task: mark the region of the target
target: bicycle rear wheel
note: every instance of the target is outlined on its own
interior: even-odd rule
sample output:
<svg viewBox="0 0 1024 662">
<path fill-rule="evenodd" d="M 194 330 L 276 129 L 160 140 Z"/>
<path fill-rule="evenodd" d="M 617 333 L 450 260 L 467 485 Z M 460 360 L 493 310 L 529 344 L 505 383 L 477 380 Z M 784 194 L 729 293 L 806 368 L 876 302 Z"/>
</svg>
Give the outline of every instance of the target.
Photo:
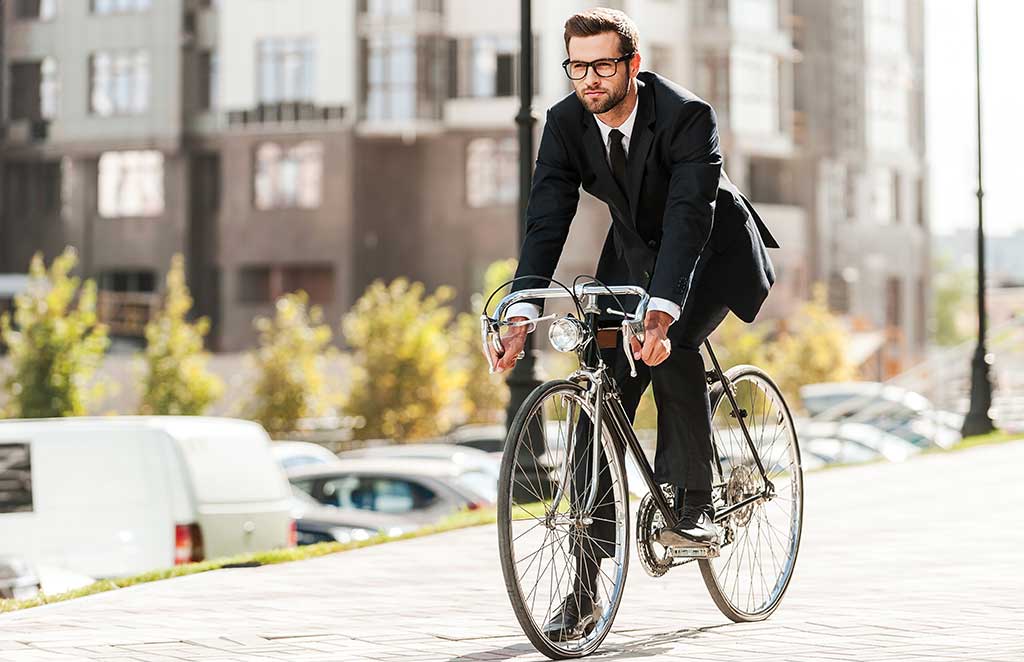
<svg viewBox="0 0 1024 662">
<path fill-rule="evenodd" d="M 581 657 L 595 651 L 609 632 L 622 597 L 628 562 L 628 495 L 622 454 L 603 424 L 595 508 L 587 510 L 593 442 L 594 409 L 583 386 L 567 381 L 551 381 L 535 389 L 518 412 L 507 435 L 499 482 L 498 509 L 499 552 L 505 583 L 516 617 L 529 639 L 540 652 L 554 659 Z M 583 610 L 577 575 L 581 562 L 598 568 L 595 592 L 599 608 L 589 611 L 593 620 L 584 627 L 557 637 L 545 633 L 545 625 L 566 605 Z"/>
<path fill-rule="evenodd" d="M 721 553 L 719 557 L 700 561 L 701 573 L 712 598 L 724 615 L 736 622 L 764 620 L 777 609 L 794 571 L 801 536 L 803 519 L 803 479 L 798 441 L 791 414 L 778 387 L 765 372 L 753 366 L 740 365 L 725 372 L 735 389 L 734 396 L 768 479 L 775 487 L 775 496 L 768 500 L 756 501 L 719 520 Z M 717 459 L 713 472 L 713 494 L 717 512 L 760 492 L 765 485 L 729 399 L 719 381 L 711 390 L 713 443 Z"/>
</svg>

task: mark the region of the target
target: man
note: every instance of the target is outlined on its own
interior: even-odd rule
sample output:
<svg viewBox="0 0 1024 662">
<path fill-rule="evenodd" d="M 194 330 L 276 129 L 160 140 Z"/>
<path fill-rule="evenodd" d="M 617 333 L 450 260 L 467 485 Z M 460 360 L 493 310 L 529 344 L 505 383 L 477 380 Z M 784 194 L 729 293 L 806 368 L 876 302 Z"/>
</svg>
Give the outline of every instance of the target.
<svg viewBox="0 0 1024 662">
<path fill-rule="evenodd" d="M 682 504 L 680 523 L 659 533 L 659 541 L 670 546 L 710 544 L 717 537 L 711 491 L 711 412 L 700 346 L 730 311 L 752 323 L 776 277 L 765 247 L 779 247 L 751 206 L 724 174 L 714 110 L 693 93 L 651 72 L 642 72 L 636 25 L 621 11 L 599 8 L 573 15 L 565 24 L 567 59 L 563 65 L 576 90 L 548 111 L 535 169 L 526 221 L 527 228 L 516 276 L 542 276 L 517 282 L 514 289 L 549 286 L 578 205 L 579 187 L 608 204 L 612 221 L 595 276 L 605 284 L 638 284 L 650 293 L 643 343 L 634 340 L 631 349 L 638 362 L 636 378 L 630 378 L 622 347 L 605 349 L 604 356 L 622 390 L 622 402 L 632 419 L 646 385 L 652 382 L 658 413 L 658 434 L 654 477 L 675 487 L 676 505 Z M 591 617 L 588 598 L 593 593 L 598 567 L 584 562 L 577 571 L 575 592 L 583 597 L 570 597 L 548 625 L 549 636 L 560 637 Z M 503 352 L 495 358 L 498 371 L 513 368 L 531 325 L 513 326 L 502 339 Z M 508 311 L 511 320 L 527 321 L 540 315 L 540 306 L 522 302 Z"/>
</svg>

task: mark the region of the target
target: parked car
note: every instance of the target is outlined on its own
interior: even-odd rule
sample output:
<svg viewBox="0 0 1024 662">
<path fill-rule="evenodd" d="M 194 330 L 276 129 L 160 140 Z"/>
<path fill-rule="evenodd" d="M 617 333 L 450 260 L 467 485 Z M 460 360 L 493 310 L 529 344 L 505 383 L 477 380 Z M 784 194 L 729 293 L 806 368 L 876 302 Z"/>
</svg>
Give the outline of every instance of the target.
<svg viewBox="0 0 1024 662">
<path fill-rule="evenodd" d="M 293 499 L 292 516 L 296 521 L 298 545 L 305 545 L 329 541 L 346 542 L 365 540 L 378 535 L 393 537 L 417 529 L 419 525 L 398 515 L 353 509 L 341 509 L 321 504 L 312 497 L 293 485 Z"/>
<path fill-rule="evenodd" d="M 920 452 L 921 449 L 910 442 L 873 426 L 860 423 L 821 421 L 815 421 L 804 419 L 795 419 L 795 424 L 801 440 L 824 439 L 839 439 L 859 445 L 872 451 L 890 461 L 903 461 Z"/>
<path fill-rule="evenodd" d="M 447 437 L 447 441 L 453 444 L 464 446 L 499 455 L 503 452 L 507 431 L 504 425 L 471 424 L 462 426 L 452 431 Z"/>
<path fill-rule="evenodd" d="M 108 417 L 0 421 L 0 482 L 8 487 L 0 492 L 0 554 L 18 555 L 37 565 L 47 564 L 97 578 L 124 576 L 181 563 L 296 544 L 289 483 L 270 452 L 270 440 L 261 426 L 247 421 L 204 417 Z"/>
<path fill-rule="evenodd" d="M 289 475 L 291 483 L 321 503 L 343 509 L 364 510 L 403 515 L 409 520 L 421 524 L 433 523 L 462 509 L 475 509 L 491 504 L 491 500 L 477 491 L 482 478 L 490 479 L 478 471 L 465 469 L 451 462 L 431 459 L 411 460 L 404 458 L 352 458 L 344 461 L 341 467 L 312 467 L 295 471 Z"/>
<path fill-rule="evenodd" d="M 497 481 L 500 471 L 500 459 L 492 454 L 472 447 L 442 443 L 400 443 L 387 445 L 371 446 L 341 453 L 338 456 L 342 461 L 349 458 L 411 458 L 438 459 L 452 462 L 460 466 L 490 475 Z"/>
<path fill-rule="evenodd" d="M 869 462 L 882 457 L 879 453 L 857 443 L 847 440 L 831 438 L 810 438 L 801 440 L 801 449 L 805 456 L 817 457 L 826 464 L 843 464 Z"/>
<path fill-rule="evenodd" d="M 23 559 L 11 556 L 0 556 L 0 599 L 23 599 L 32 597 L 37 594 L 41 587 L 41 582 L 35 569 Z"/>
<path fill-rule="evenodd" d="M 810 416 L 819 420 L 844 420 L 872 425 L 921 447 L 936 446 L 947 448 L 961 440 L 959 430 L 963 418 L 955 413 L 937 410 L 928 399 L 921 395 L 903 388 L 876 382 L 836 382 L 805 385 L 799 390 L 802 403 Z"/>
<path fill-rule="evenodd" d="M 303 467 L 312 465 L 325 466 L 335 465 L 339 463 L 338 457 L 328 449 L 316 443 L 296 441 L 274 441 L 271 445 L 271 450 L 276 460 L 285 471 L 290 471 L 299 467 Z"/>
</svg>

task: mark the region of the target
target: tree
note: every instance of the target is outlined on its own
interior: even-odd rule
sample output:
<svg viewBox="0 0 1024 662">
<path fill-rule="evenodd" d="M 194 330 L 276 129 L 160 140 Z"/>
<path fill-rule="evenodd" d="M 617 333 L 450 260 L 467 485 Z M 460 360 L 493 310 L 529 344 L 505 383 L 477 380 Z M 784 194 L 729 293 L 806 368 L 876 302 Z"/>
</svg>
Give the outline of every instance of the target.
<svg viewBox="0 0 1024 662">
<path fill-rule="evenodd" d="M 167 290 L 163 307 L 146 326 L 145 333 L 147 344 L 144 356 L 147 370 L 144 380 L 141 413 L 165 415 L 200 415 L 223 393 L 223 384 L 219 378 L 206 369 L 208 355 L 204 350 L 204 338 L 209 330 L 209 320 L 204 317 L 192 324 L 186 318 L 194 303 L 185 281 L 183 257 L 179 254 L 173 257 L 170 271 L 167 276 Z"/>
<path fill-rule="evenodd" d="M 856 366 L 851 363 L 847 355 L 850 341 L 848 334 L 838 318 L 829 311 L 826 301 L 826 290 L 821 283 L 814 286 L 812 300 L 803 303 L 796 314 L 790 318 L 791 322 L 784 326 L 775 343 L 768 349 L 766 369 L 780 387 L 791 408 L 799 402 L 799 388 L 805 384 L 823 382 L 853 380 L 856 376 Z"/>
<path fill-rule="evenodd" d="M 0 319 L 0 334 L 8 348 L 13 371 L 3 380 L 10 397 L 8 414 L 14 417 L 31 418 L 76 416 L 85 414 L 85 403 L 94 390 L 86 387 L 98 368 L 109 342 L 106 327 L 98 321 L 96 310 L 96 285 L 89 279 L 83 285 L 80 278 L 69 275 L 77 263 L 76 252 L 69 247 L 46 268 L 41 254 L 37 253 L 31 260 L 29 290 L 16 296 L 14 315 L 6 313 Z"/>
<path fill-rule="evenodd" d="M 958 322 L 963 317 L 976 319 L 976 304 L 974 296 L 976 278 L 974 269 L 954 269 L 948 257 L 936 258 L 933 269 L 935 274 L 935 285 L 933 289 L 934 325 L 930 333 L 932 341 L 941 346 L 950 346 L 959 344 L 971 337 L 971 333 L 965 333 Z"/>
<path fill-rule="evenodd" d="M 446 304 L 454 297 L 451 288 L 442 287 L 426 297 L 424 285 L 399 278 L 388 284 L 378 280 L 372 284 L 341 322 L 345 340 L 355 350 L 350 393 L 345 406 L 346 413 L 362 418 L 364 425 L 354 433 L 362 438 L 388 438 L 403 441 L 439 435 L 448 430 L 455 396 L 465 383 L 465 371 L 452 369 L 449 327 L 453 312 Z"/>
<path fill-rule="evenodd" d="M 471 296 L 471 312 L 460 314 L 457 319 L 455 332 L 457 352 L 453 358 L 457 369 L 466 374 L 466 384 L 463 394 L 463 407 L 467 423 L 501 423 L 510 393 L 502 374 L 490 373 L 487 359 L 483 353 L 479 315 L 483 310 L 488 297 L 504 283 L 513 278 L 517 265 L 515 258 L 492 262 L 485 271 L 482 292 Z M 509 290 L 507 286 L 492 297 L 487 313 L 492 316 L 498 303 Z"/>
<path fill-rule="evenodd" d="M 252 356 L 256 366 L 257 377 L 247 409 L 248 417 L 262 424 L 272 436 L 293 432 L 299 419 L 319 414 L 326 404 L 325 383 L 322 364 L 334 333 L 323 322 L 322 310 L 317 306 L 309 307 L 307 294 L 301 291 L 283 296 L 276 301 L 274 318 L 259 317 L 254 323 L 259 333 L 259 346 Z"/>
</svg>

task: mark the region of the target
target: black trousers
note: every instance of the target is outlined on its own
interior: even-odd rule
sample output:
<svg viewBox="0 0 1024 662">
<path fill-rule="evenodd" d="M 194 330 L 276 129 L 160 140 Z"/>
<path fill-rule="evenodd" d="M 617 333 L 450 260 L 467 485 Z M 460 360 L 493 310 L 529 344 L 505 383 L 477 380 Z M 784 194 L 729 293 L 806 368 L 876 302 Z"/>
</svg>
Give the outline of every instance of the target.
<svg viewBox="0 0 1024 662">
<path fill-rule="evenodd" d="M 628 363 L 621 345 L 621 335 L 617 347 L 602 350 L 602 355 L 621 390 L 623 407 L 632 423 L 642 394 L 652 384 L 658 416 L 657 445 L 654 468 L 656 481 L 692 490 L 710 490 L 712 478 L 711 410 L 703 360 L 699 348 L 730 311 L 716 294 L 715 283 L 702 282 L 703 273 L 713 270 L 714 253 L 705 250 L 697 264 L 689 296 L 678 320 L 669 327 L 668 336 L 671 342 L 671 355 L 662 363 L 652 367 L 636 360 L 636 378 L 630 376 Z M 586 555 L 596 558 L 614 555 L 615 515 L 610 473 L 603 457 L 599 461 L 598 502 L 589 536 L 594 546 Z M 591 445 L 581 441 L 590 439 L 589 421 L 583 416 L 576 437 L 574 484 L 574 497 L 585 501 L 591 466 L 590 457 Z"/>
</svg>

